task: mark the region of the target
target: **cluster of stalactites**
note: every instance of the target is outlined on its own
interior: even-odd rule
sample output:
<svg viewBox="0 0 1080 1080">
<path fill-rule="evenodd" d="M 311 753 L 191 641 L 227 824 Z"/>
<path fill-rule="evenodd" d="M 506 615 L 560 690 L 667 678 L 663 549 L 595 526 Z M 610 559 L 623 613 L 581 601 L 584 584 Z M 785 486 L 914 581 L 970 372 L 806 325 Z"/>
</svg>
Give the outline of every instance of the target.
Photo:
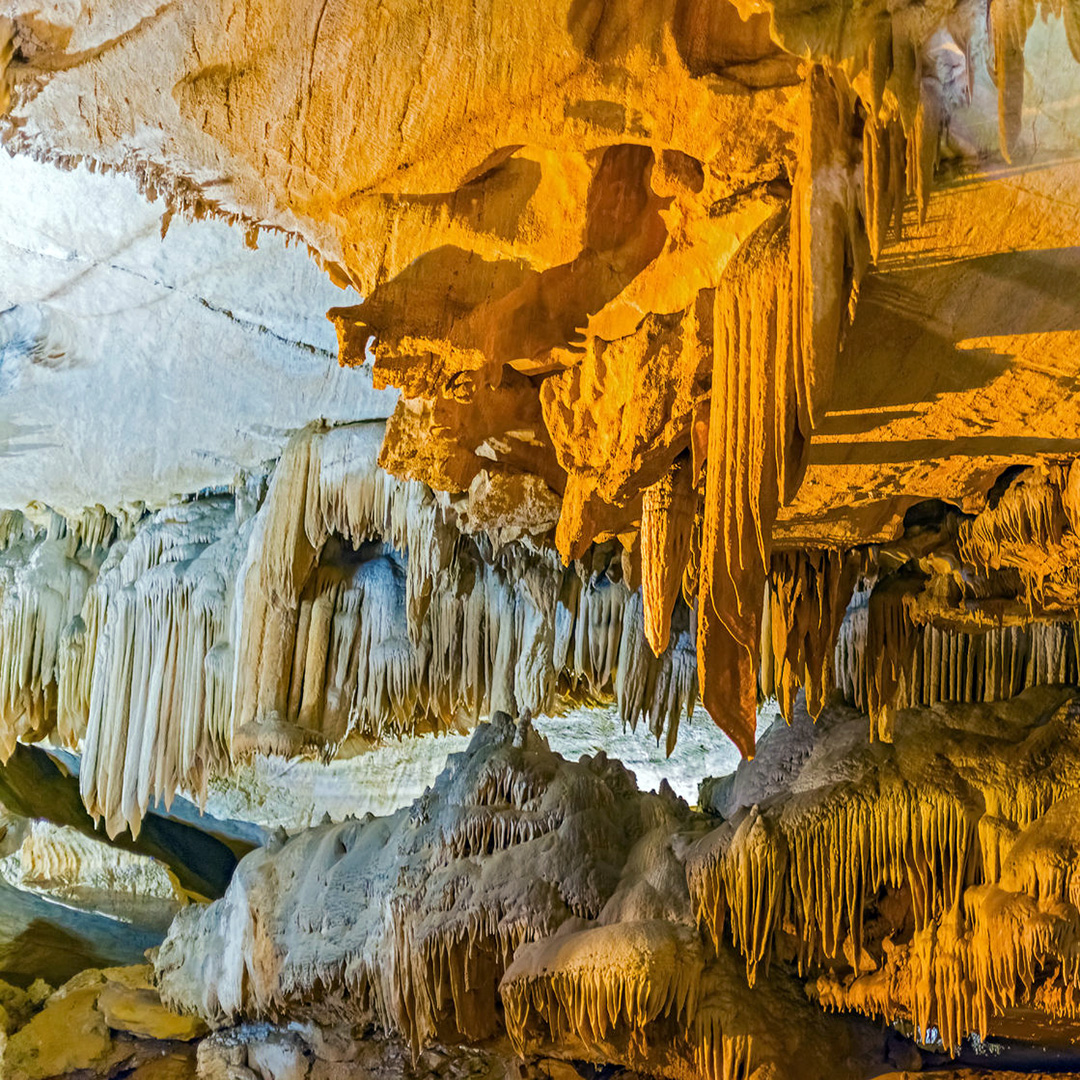
<svg viewBox="0 0 1080 1080">
<path fill-rule="evenodd" d="M 817 993 L 825 1007 L 853 1008 L 875 1017 L 911 1016 L 919 1033 L 938 1026 L 945 1045 L 954 1050 L 970 1032 L 987 1033 L 990 1018 L 1027 1001 L 1058 1015 L 1080 1016 L 1080 883 L 1061 854 L 1075 849 L 1075 808 L 1079 796 L 1073 752 L 1059 752 L 1047 767 L 1046 747 L 1075 736 L 1078 712 L 1073 702 L 1024 735 L 986 744 L 979 723 L 966 735 L 948 730 L 957 773 L 948 776 L 925 746 L 927 731 L 910 732 L 893 756 L 865 746 L 856 748 L 857 762 L 833 762 L 798 794 L 740 811 L 693 847 L 687 861 L 687 877 L 699 920 L 719 949 L 728 935 L 744 957 L 751 986 L 783 940 L 795 939 L 799 971 L 818 974 Z M 872 948 L 867 948 L 868 911 L 888 904 L 890 933 L 882 940 L 879 914 Z"/>
<path fill-rule="evenodd" d="M 136 832 L 152 798 L 170 800 L 179 789 L 202 792 L 207 773 L 224 755 L 229 733 L 231 660 L 227 644 L 229 596 L 241 545 L 230 498 L 175 506 L 143 520 L 137 527 L 95 509 L 68 523 L 54 515 L 42 531 L 25 525 L 0 556 L 0 738 L 6 759 L 18 738 L 31 741 L 53 734 L 65 746 L 84 749 L 80 780 L 84 802 L 114 837 L 127 825 Z"/>
<path fill-rule="evenodd" d="M 888 17 L 875 20 L 874 32 L 867 43 L 863 70 L 854 83 L 865 115 L 862 147 L 864 216 L 871 257 L 876 262 L 888 240 L 901 240 L 906 197 L 915 196 L 920 221 L 924 221 L 938 159 L 943 110 L 931 83 L 922 78 L 921 44 L 897 31 Z M 973 70 L 968 56 L 968 73 Z"/>
<path fill-rule="evenodd" d="M 466 537 L 447 521 L 434 495 L 420 484 L 396 482 L 376 466 L 382 426 L 357 425 L 329 430 L 306 430 L 292 440 L 274 475 L 267 499 L 257 515 L 241 522 L 228 495 L 172 506 L 132 526 L 93 512 L 70 526 L 57 517 L 43 532 L 10 515 L 4 519 L 7 546 L 0 554 L 0 737 L 8 754 L 17 738 L 39 739 L 55 731 L 62 744 L 83 750 L 81 789 L 87 807 L 114 835 L 128 825 L 136 832 L 149 805 L 184 790 L 202 799 L 209 776 L 252 749 L 285 754 L 332 750 L 353 732 L 375 738 L 472 721 L 495 710 L 549 712 L 561 697 L 615 696 L 624 718 L 674 742 L 680 718 L 694 707 L 697 682 L 688 610 L 677 604 L 671 646 L 655 657 L 646 644 L 641 595 L 624 584 L 616 555 L 565 568 L 555 554 L 516 542 L 496 551 L 484 536 Z"/>
<path fill-rule="evenodd" d="M 945 792 L 921 790 L 901 782 L 862 792 L 843 792 L 809 813 L 766 814 L 755 808 L 702 842 L 688 863 L 688 876 L 700 921 L 718 944 L 730 919 L 732 940 L 746 960 L 748 980 L 753 984 L 760 966 L 770 959 L 780 924 L 795 927 L 800 971 L 839 959 L 857 967 L 863 951 L 863 919 L 866 900 L 886 887 L 907 889 L 917 929 L 958 905 L 977 868 L 976 816 Z"/>
<path fill-rule="evenodd" d="M 353 731 L 376 737 L 443 725 L 456 717 L 473 720 L 497 710 L 544 712 L 553 708 L 560 693 L 615 696 L 628 723 L 644 719 L 658 736 L 666 729 L 672 737 L 696 698 L 696 675 L 685 613 L 673 644 L 657 657 L 646 646 L 641 598 L 612 571 L 586 572 L 580 564 L 565 568 L 555 554 L 516 541 L 495 552 L 482 538 L 465 537 L 445 519 L 435 496 L 420 484 L 395 482 L 374 464 L 379 439 L 363 429 L 345 428 L 326 432 L 308 431 L 292 441 L 279 464 L 267 499 L 261 558 L 245 572 L 241 664 L 238 675 L 238 726 L 246 747 L 276 749 L 283 736 L 332 747 Z M 392 547 L 363 545 L 384 537 Z"/>
<path fill-rule="evenodd" d="M 31 518 L 17 510 L 0 513 L 0 759 L 7 760 L 18 738 L 39 739 L 51 731 L 73 685 L 72 652 L 86 592 L 100 565 L 106 548 L 120 535 L 130 535 L 130 521 L 117 519 L 97 506 L 70 520 L 48 510 Z"/>
<path fill-rule="evenodd" d="M 68 544 L 62 540 L 34 540 L 27 543 L 15 543 L 0 555 L 0 759 L 8 759 L 18 738 L 37 739 L 49 733 L 55 714 L 58 691 L 62 683 L 64 636 L 81 609 L 92 571 L 83 563 L 68 557 Z"/>
<path fill-rule="evenodd" d="M 899 579 L 857 593 L 839 629 L 834 658 L 836 685 L 844 698 L 871 717 L 871 734 L 887 740 L 890 736 L 892 714 L 898 709 L 933 706 L 941 702 L 968 703 L 1000 701 L 1015 696 L 1031 686 L 1080 683 L 1080 621 L 1063 619 L 1018 623 L 967 630 L 961 626 L 940 626 L 931 621 L 917 623 L 911 618 L 905 581 Z"/>
<path fill-rule="evenodd" d="M 857 1011 L 873 1017 L 908 1016 L 921 1036 L 937 1028 L 943 1045 L 954 1054 L 969 1035 L 989 1032 L 994 1019 L 1014 1007 L 1032 1007 L 1055 1018 L 1074 1020 L 1080 1017 L 1080 948 L 1077 941 L 1077 911 L 1073 902 L 1049 894 L 1039 898 L 989 884 L 969 887 L 962 905 L 913 934 L 909 942 L 887 948 L 881 968 L 844 981 L 832 973 L 819 976 L 813 989 L 824 1008 Z"/>
<path fill-rule="evenodd" d="M 1019 140 L 1023 113 L 1025 72 L 1025 44 L 1028 32 L 1040 7 L 1044 18 L 1051 16 L 1062 17 L 1067 40 L 1073 56 L 1080 64 L 1080 10 L 1074 0 L 990 0 L 987 6 L 994 80 L 998 95 L 999 140 L 1003 157 L 1010 162 Z"/>
<path fill-rule="evenodd" d="M 994 505 L 984 510 L 973 519 L 960 522 L 956 543 L 963 562 L 977 573 L 1013 569 L 1019 572 L 1024 586 L 1024 598 L 1031 609 L 1075 608 L 1080 602 L 1080 583 L 1075 568 L 1080 549 L 1080 460 L 1069 464 L 1043 466 L 1022 473 L 1013 480 Z"/>
<path fill-rule="evenodd" d="M 990 74 L 997 90 L 1000 151 L 1007 162 L 1011 162 L 1020 139 L 1024 97 L 1026 38 L 1037 12 L 1061 18 L 1072 55 L 1080 62 L 1080 7 L 1072 0 L 988 0 L 985 6 L 957 7 L 945 21 L 915 17 L 908 10 L 886 11 L 869 5 L 840 30 L 841 36 L 849 36 L 848 55 L 820 54 L 819 59 L 844 83 L 859 100 L 865 119 L 863 130 L 863 182 L 867 229 L 873 259 L 877 259 L 890 233 L 899 240 L 902 227 L 905 196 L 915 196 L 920 218 L 924 220 L 938 158 L 941 132 L 948 119 L 939 79 L 927 70 L 926 50 L 937 33 L 944 31 L 963 58 L 966 83 L 959 88 L 960 99 L 970 102 L 974 89 L 976 58 L 973 42 L 982 35 L 974 20 L 985 19 L 988 36 Z"/>
<path fill-rule="evenodd" d="M 221 901 L 180 912 L 156 958 L 157 985 L 169 1007 L 200 1014 L 213 1026 L 263 1019 L 375 1023 L 410 1040 L 416 1053 L 433 1041 L 486 1040 L 501 1026 L 522 1055 L 557 1053 L 586 1061 L 617 1062 L 644 1074 L 730 1080 L 785 1064 L 791 1051 L 778 1033 L 787 1019 L 814 1045 L 825 1028 L 827 1044 L 809 1048 L 800 1075 L 817 1080 L 853 1075 L 845 1066 L 847 1024 L 826 1022 L 787 972 L 760 979 L 751 993 L 739 955 L 726 943 L 710 947 L 695 921 L 684 865 L 685 842 L 701 835 L 701 820 L 669 791 L 642 795 L 623 766 L 601 754 L 570 763 L 551 753 L 529 725 L 500 714 L 478 727 L 466 752 L 449 757 L 446 768 L 420 800 L 390 817 L 319 826 L 244 858 Z"/>
<path fill-rule="evenodd" d="M 857 562 L 846 553 L 826 550 L 773 551 L 765 601 L 762 637 L 761 688 L 763 695 L 778 700 L 783 716 L 790 722 L 794 714 L 796 692 L 804 688 L 807 708 L 812 718 L 818 716 L 835 684 L 834 665 L 838 635 L 856 584 Z"/>
<path fill-rule="evenodd" d="M 65 660 L 58 724 L 67 745 L 83 744 L 79 788 L 88 811 L 103 819 L 110 837 L 129 827 L 135 835 L 151 802 L 170 804 L 181 790 L 204 799 L 209 775 L 228 766 L 231 732 L 232 653 L 228 640 L 234 582 L 250 529 L 237 529 L 232 500 L 223 498 L 174 506 L 153 516 L 130 542 L 114 545 L 64 642 Z"/>
<path fill-rule="evenodd" d="M 670 1040 L 690 1030 L 698 1012 L 704 957 L 697 939 L 684 928 L 657 920 L 602 926 L 520 947 L 499 986 L 507 1031 L 518 1052 L 525 1055 L 530 1027 L 537 1024 L 556 1045 L 600 1045 L 612 1039 L 619 1030 L 634 1032 L 643 1059 L 649 1056 L 644 1046 L 651 1033 Z M 712 1080 L 720 1078 L 711 1067 L 704 1074 Z"/>
</svg>

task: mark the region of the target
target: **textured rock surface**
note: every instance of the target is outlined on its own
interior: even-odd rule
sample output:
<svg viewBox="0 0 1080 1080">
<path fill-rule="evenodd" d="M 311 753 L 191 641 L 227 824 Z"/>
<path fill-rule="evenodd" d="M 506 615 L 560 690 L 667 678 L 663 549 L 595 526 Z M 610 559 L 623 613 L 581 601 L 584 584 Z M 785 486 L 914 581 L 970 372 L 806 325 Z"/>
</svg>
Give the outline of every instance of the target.
<svg viewBox="0 0 1080 1080">
<path fill-rule="evenodd" d="M 667 790 L 642 796 L 624 767 L 601 754 L 572 764 L 553 754 L 532 730 L 499 713 L 491 724 L 480 725 L 466 753 L 455 755 L 429 792 L 393 816 L 316 828 L 244 859 L 226 896 L 211 906 L 180 913 L 156 959 L 159 988 L 169 1006 L 192 1011 L 219 1027 L 246 1018 L 285 1018 L 315 1024 L 372 1023 L 408 1038 L 416 1051 L 436 1041 L 484 1040 L 505 1028 L 518 1052 L 621 1064 L 671 1077 L 748 1075 L 759 1066 L 785 1067 L 797 1051 L 804 1076 L 862 1076 L 870 1063 L 884 1060 L 885 1046 L 869 1027 L 826 1017 L 811 1006 L 788 972 L 778 970 L 749 994 L 741 961 L 726 943 L 713 949 L 696 924 L 682 859 L 687 845 L 708 826 Z"/>
<path fill-rule="evenodd" d="M 169 1065 L 169 1059 L 190 1063 L 190 1056 L 178 1050 L 174 1044 L 190 1042 L 206 1032 L 200 1021 L 166 1011 L 147 978 L 150 970 L 146 966 L 85 971 L 37 1004 L 35 1014 L 10 1032 L 0 1060 L 4 1076 L 16 1080 L 40 1080 L 70 1073 L 99 1076 Z"/>
<path fill-rule="evenodd" d="M 0 167 L 0 779 L 8 876 L 44 895 L 1 889 L 0 971 L 63 982 L 77 969 L 137 954 L 153 938 L 47 902 L 44 893 L 108 909 L 71 882 L 122 883 L 98 862 L 100 837 L 163 860 L 186 894 L 223 899 L 181 911 L 156 962 L 163 993 L 219 1029 L 196 1050 L 176 1048 L 149 986 L 88 974 L 26 1023 L 40 996 L 9 997 L 20 1076 L 79 1071 L 242 1080 L 328 1080 L 373 1068 L 377 1045 L 421 1076 L 506 1071 L 566 1079 L 572 1070 L 627 1068 L 670 1077 L 852 1077 L 942 1064 L 1076 1067 L 1067 1045 L 1079 1029 L 1076 806 L 1077 705 L 1060 684 L 1080 684 L 1080 416 L 1076 391 L 1080 12 L 1076 1 L 555 0 L 539 5 L 303 0 L 58 3 L 0 1 L 0 134 L 15 156 Z M 566 713 L 592 756 L 563 762 L 529 730 L 529 716 L 614 699 L 620 718 L 673 748 L 697 700 L 749 758 L 762 699 L 773 698 L 793 727 L 770 730 L 753 762 L 701 789 L 708 822 L 661 785 L 649 796 L 595 746 L 587 711 Z M 389 814 L 306 828 L 250 853 L 233 824 L 170 820 L 181 796 L 296 829 L 347 805 L 351 756 L 401 735 L 422 755 L 427 733 L 473 739 L 422 795 L 428 767 L 354 800 Z M 53 742 L 72 774 L 26 743 Z"/>
<path fill-rule="evenodd" d="M 261 472 L 280 452 L 290 432 L 319 416 L 334 421 L 387 416 L 395 395 L 372 391 L 368 372 L 344 373 L 336 365 L 336 341 L 321 313 L 343 298 L 300 248 L 287 248 L 284 238 L 267 234 L 256 251 L 246 248 L 242 232 L 217 221 L 173 220 L 161 239 L 166 202 L 142 198 L 132 177 L 61 171 L 31 159 L 1 155 L 0 164 L 0 411 L 0 507 L 22 510 L 33 502 L 74 514 L 97 503 L 111 510 L 162 503 L 174 496 L 232 483 L 239 472 Z"/>
</svg>

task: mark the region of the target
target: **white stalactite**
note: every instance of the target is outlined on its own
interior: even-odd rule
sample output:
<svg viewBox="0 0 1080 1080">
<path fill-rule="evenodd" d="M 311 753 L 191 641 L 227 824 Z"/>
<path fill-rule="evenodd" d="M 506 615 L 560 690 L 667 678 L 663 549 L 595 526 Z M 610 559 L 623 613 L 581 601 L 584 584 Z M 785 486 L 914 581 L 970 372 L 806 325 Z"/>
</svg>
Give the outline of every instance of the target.
<svg viewBox="0 0 1080 1080">
<path fill-rule="evenodd" d="M 173 505 L 133 523 L 93 510 L 72 524 L 47 515 L 42 529 L 13 514 L 0 522 L 6 549 L 0 552 L 0 750 L 9 755 L 17 739 L 55 738 L 84 752 L 79 785 L 86 805 L 114 837 L 127 826 L 136 833 L 149 807 L 185 791 L 203 800 L 208 777 L 247 752 L 332 753 L 353 733 L 372 739 L 469 723 L 497 710 L 542 713 L 557 708 L 560 698 L 615 697 L 630 724 L 643 720 L 672 747 L 681 715 L 695 705 L 696 667 L 687 611 L 677 608 L 671 647 L 656 658 L 646 642 L 641 597 L 622 582 L 618 554 L 566 568 L 554 551 L 518 541 L 496 548 L 487 536 L 464 536 L 436 495 L 418 483 L 396 481 L 376 466 L 383 425 L 359 424 L 335 429 L 307 429 L 295 436 L 277 465 L 263 506 L 250 517 L 247 484 L 241 491 Z"/>
</svg>

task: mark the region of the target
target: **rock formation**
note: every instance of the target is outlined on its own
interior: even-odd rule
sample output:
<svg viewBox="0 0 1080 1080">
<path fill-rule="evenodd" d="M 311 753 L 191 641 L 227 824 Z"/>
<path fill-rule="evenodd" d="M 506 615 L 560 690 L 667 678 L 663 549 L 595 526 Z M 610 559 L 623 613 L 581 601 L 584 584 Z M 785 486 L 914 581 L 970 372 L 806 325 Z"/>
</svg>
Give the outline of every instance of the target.
<svg viewBox="0 0 1080 1080">
<path fill-rule="evenodd" d="M 207 908 L 189 908 L 178 917 L 156 960 L 159 987 L 166 1002 L 220 1026 L 240 1018 L 365 1023 L 405 1036 L 417 1052 L 434 1041 L 487 1040 L 503 1023 L 516 1049 L 588 1060 L 619 1061 L 645 1072 L 678 1077 L 748 1075 L 769 1060 L 784 1063 L 788 1047 L 760 1011 L 797 1016 L 805 1027 L 804 1076 L 858 1075 L 875 1041 L 869 1029 L 817 1015 L 785 974 L 778 974 L 749 998 L 740 962 L 727 942 L 708 943 L 697 928 L 684 860 L 688 846 L 707 826 L 669 791 L 641 795 L 624 767 L 600 754 L 573 764 L 553 755 L 535 733 L 500 713 L 481 727 L 424 796 L 395 815 L 315 828 L 245 859 L 224 898 Z"/>
<path fill-rule="evenodd" d="M 1074 887 L 1080 661 L 1079 7 L 1076 0 L 929 0 L 919 4 L 799 0 L 553 0 L 537 5 L 304 0 L 0 3 L 0 450 L 0 977 L 4 1076 L 318 1080 L 398 1074 L 555 1077 L 615 1068 L 652 1078 L 864 1077 L 937 1065 L 1080 1069 L 1068 1043 L 1080 1015 L 1080 889 Z M 692 809 L 664 782 L 652 793 L 603 748 L 597 708 L 611 704 L 629 730 L 678 756 L 699 703 L 746 760 L 706 781 Z M 559 756 L 541 734 L 553 714 L 575 726 L 581 760 Z M 784 717 L 756 743 L 767 701 Z"/>
<path fill-rule="evenodd" d="M 84 971 L 52 993 L 48 987 L 34 987 L 26 994 L 0 983 L 0 1001 L 7 997 L 7 1032 L 0 1024 L 0 1043 L 6 1075 L 15 1080 L 38 1080 L 70 1073 L 106 1075 L 122 1070 L 135 1075 L 185 1075 L 194 1063 L 190 1044 L 206 1031 L 198 1020 L 179 1016 L 164 1009 L 149 979 L 146 965 Z"/>
</svg>

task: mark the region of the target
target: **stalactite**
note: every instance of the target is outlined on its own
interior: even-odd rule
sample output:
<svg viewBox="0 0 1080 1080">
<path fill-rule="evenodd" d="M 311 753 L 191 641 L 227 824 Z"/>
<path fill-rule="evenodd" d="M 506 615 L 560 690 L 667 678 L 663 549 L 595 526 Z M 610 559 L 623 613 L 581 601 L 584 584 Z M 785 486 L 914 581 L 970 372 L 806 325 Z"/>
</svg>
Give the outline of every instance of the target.
<svg viewBox="0 0 1080 1080">
<path fill-rule="evenodd" d="M 835 651 L 836 684 L 845 699 L 871 715 L 871 734 L 888 740 L 892 716 L 897 709 L 935 705 L 940 702 L 963 703 L 993 702 L 1014 697 L 1029 687 L 1060 684 L 1076 685 L 1080 678 L 1080 623 L 1074 618 L 1018 621 L 990 626 L 937 625 L 933 620 L 917 623 L 910 617 L 910 583 L 902 579 L 888 579 L 871 589 L 857 592 L 840 628 Z"/>
<path fill-rule="evenodd" d="M 778 698 L 784 717 L 790 721 L 794 713 L 795 693 L 801 685 L 806 691 L 807 708 L 813 718 L 819 714 L 834 684 L 834 661 L 837 638 L 856 583 L 857 566 L 854 559 L 842 553 L 820 550 L 800 552 L 774 552 L 771 561 L 762 664 L 762 689 L 765 695 Z"/>
<path fill-rule="evenodd" d="M 62 636 L 78 614 L 93 572 L 92 560 L 80 561 L 72 555 L 79 541 L 56 529 L 39 539 L 31 530 L 27 538 L 11 543 L 0 555 L 0 761 L 9 758 L 17 738 L 37 739 L 47 735 L 54 727 L 59 682 L 63 673 Z"/>
<path fill-rule="evenodd" d="M 714 361 L 700 562 L 698 570 L 698 667 L 703 703 L 746 755 L 752 753 L 761 637 L 761 602 L 770 555 L 772 530 L 779 504 L 792 496 L 801 482 L 811 430 L 827 408 L 851 287 L 861 274 L 858 216 L 850 193 L 851 127 L 848 97 L 820 68 L 812 71 L 806 92 L 806 120 L 788 220 L 779 214 L 759 228 L 731 259 L 716 290 Z"/>
<path fill-rule="evenodd" d="M 255 516 L 237 515 L 244 499 L 227 495 L 173 506 L 135 522 L 93 510 L 71 523 L 46 513 L 40 527 L 15 514 L 4 519 L 5 545 L 0 556 L 0 746 L 53 734 L 70 749 L 83 748 L 82 789 L 88 810 L 103 817 L 111 836 L 128 825 L 136 832 L 148 806 L 184 790 L 199 800 L 209 776 L 247 753 L 332 753 L 353 733 L 380 738 L 475 721 L 496 710 L 546 712 L 568 699 L 615 698 L 627 723 L 643 722 L 673 748 L 680 721 L 696 701 L 696 667 L 687 606 L 674 603 L 672 643 L 657 657 L 646 643 L 641 593 L 628 588 L 616 544 L 590 553 L 587 562 L 564 567 L 556 553 L 517 541 L 495 548 L 485 535 L 465 536 L 423 485 L 395 481 L 377 467 L 381 425 L 300 432 L 278 465 L 266 501 Z"/>
<path fill-rule="evenodd" d="M 244 580 L 243 681 L 238 684 L 238 723 L 247 749 L 279 747 L 284 730 L 332 747 L 354 730 L 378 738 L 427 726 L 438 728 L 456 716 L 474 719 L 496 710 L 544 712 L 554 707 L 559 694 L 614 694 L 629 723 L 645 716 L 654 732 L 677 732 L 679 716 L 693 708 L 695 692 L 685 633 L 660 657 L 646 658 L 640 598 L 606 572 L 563 567 L 556 554 L 515 542 L 494 553 L 484 541 L 461 536 L 423 485 L 396 482 L 376 467 L 380 431 L 367 427 L 305 432 L 289 445 L 271 485 L 261 527 L 261 553 L 253 552 Z M 384 547 L 356 550 L 382 539 Z M 300 525 L 293 508 L 304 507 Z"/>
<path fill-rule="evenodd" d="M 993 60 L 993 74 L 998 93 L 999 138 L 1002 155 L 1010 164 L 1019 139 L 1024 97 L 1024 46 L 1027 34 L 1035 13 L 1035 4 L 1030 0 L 989 0 L 989 21 Z"/>
<path fill-rule="evenodd" d="M 871 106 L 863 128 L 863 188 L 866 207 L 865 217 L 871 260 L 877 262 L 888 239 L 900 241 L 902 232 L 907 152 L 903 127 L 898 118 L 878 119 L 879 106 Z"/>
<path fill-rule="evenodd" d="M 778 216 L 757 231 L 729 263 L 717 292 L 715 326 L 716 338 L 700 568 L 698 576 L 698 669 L 703 703 L 746 755 L 753 753 L 762 596 L 773 525 L 781 494 L 790 476 L 800 473 L 806 430 L 800 423 L 792 368 L 795 354 L 791 331 L 787 224 Z"/>
<path fill-rule="evenodd" d="M 683 575 L 690 555 L 689 548 L 695 508 L 695 501 L 690 462 L 678 461 L 664 478 L 646 489 L 643 498 L 641 526 L 642 592 L 644 603 L 645 635 L 654 654 L 659 657 L 668 646 L 672 615 L 681 587 Z"/>
<path fill-rule="evenodd" d="M 912 896 L 917 929 L 929 925 L 936 914 L 958 904 L 974 870 L 974 820 L 939 791 L 923 792 L 902 784 L 872 792 L 840 794 L 811 813 L 794 813 L 767 820 L 752 812 L 735 829 L 719 829 L 688 861 L 688 876 L 700 919 L 716 943 L 722 939 L 726 913 L 730 919 L 733 941 L 746 958 L 748 978 L 753 982 L 759 964 L 767 960 L 781 917 L 790 921 L 799 942 L 799 963 L 804 969 L 844 957 L 846 948 L 857 958 L 861 954 L 865 897 L 886 886 L 904 887 Z"/>
<path fill-rule="evenodd" d="M 1062 17 L 1068 43 L 1072 54 L 1075 60 L 1080 64 L 1080 7 L 1075 0 L 1061 0 Z"/>
<path fill-rule="evenodd" d="M 860 231 L 852 177 L 854 151 L 852 131 L 853 103 L 849 92 L 839 87 L 822 68 L 815 67 L 811 72 L 805 94 L 805 114 L 801 129 L 803 141 L 792 190 L 790 239 L 793 312 L 791 330 L 801 430 L 807 435 L 820 424 L 830 400 L 851 286 L 860 279 L 865 262 L 860 253 Z"/>
<path fill-rule="evenodd" d="M 1013 480 L 994 505 L 958 526 L 957 544 L 961 558 L 977 574 L 1011 567 L 1020 573 L 1024 587 L 1023 600 L 1032 608 L 1074 610 L 1080 603 L 1080 583 L 1075 568 L 1080 547 L 1080 462 L 1075 461 L 1068 465 L 1050 465 L 1023 472 Z"/>
<path fill-rule="evenodd" d="M 508 1032 L 516 1048 L 524 1054 L 528 1024 L 532 1018 L 542 1023 L 553 1041 L 562 1044 L 579 1039 L 587 1045 L 603 1042 L 621 1025 L 646 1037 L 645 1029 L 663 1019 L 684 1029 L 696 1014 L 704 958 L 699 944 L 685 928 L 658 920 L 602 926 L 524 946 L 518 950 L 500 985 Z"/>
<path fill-rule="evenodd" d="M 8 111 L 11 105 L 11 98 L 12 82 L 9 69 L 14 53 L 14 32 L 15 28 L 13 20 L 7 16 L 0 16 L 0 117 L 4 116 Z"/>
<path fill-rule="evenodd" d="M 231 728 L 230 694 L 231 664 L 214 662 L 227 645 L 232 586 L 250 529 L 236 530 L 231 498 L 185 504 L 158 512 L 129 543 L 113 546 L 84 605 L 81 663 L 73 672 L 76 687 L 86 685 L 85 667 L 92 666 L 80 782 L 83 801 L 92 815 L 102 817 L 110 837 L 129 827 L 136 836 L 151 800 L 169 804 L 181 789 L 204 798 L 207 777 L 227 760 Z M 65 695 L 78 701 L 78 689 Z"/>
</svg>

